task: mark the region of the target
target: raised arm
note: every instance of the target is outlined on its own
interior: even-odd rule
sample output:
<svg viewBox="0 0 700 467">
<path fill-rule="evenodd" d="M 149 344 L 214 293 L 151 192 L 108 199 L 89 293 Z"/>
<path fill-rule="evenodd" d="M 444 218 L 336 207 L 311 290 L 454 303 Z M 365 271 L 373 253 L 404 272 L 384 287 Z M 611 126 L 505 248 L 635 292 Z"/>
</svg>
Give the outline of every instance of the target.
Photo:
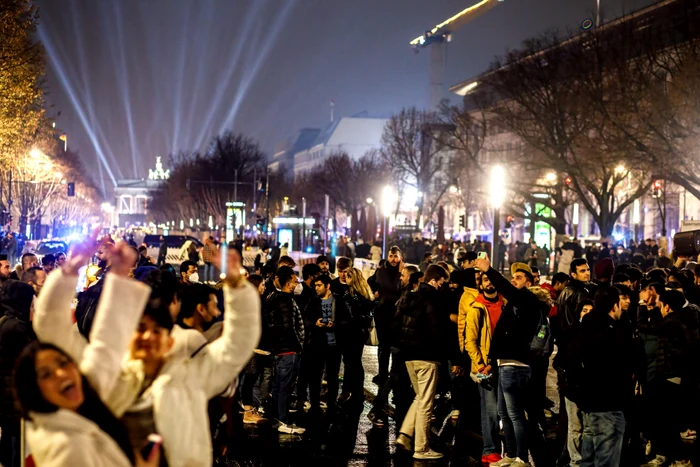
<svg viewBox="0 0 700 467">
<path fill-rule="evenodd" d="M 94 324 L 90 334 L 90 343 L 84 351 L 80 367 L 81 371 L 88 379 L 93 387 L 103 399 L 108 395 L 120 373 L 121 363 L 127 350 L 128 344 L 134 333 L 149 297 L 151 288 L 146 285 L 112 271 L 105 278 L 105 285 L 98 304 Z"/>
<path fill-rule="evenodd" d="M 49 274 L 41 293 L 36 302 L 32 325 L 39 340 L 43 342 L 52 344 L 60 348 L 79 364 L 83 358 L 83 353 L 88 344 L 79 333 L 73 322 L 71 310 L 71 301 L 75 298 L 78 276 L 58 268 Z"/>
<path fill-rule="evenodd" d="M 207 346 L 193 358 L 193 363 L 190 367 L 197 375 L 197 380 L 202 382 L 210 398 L 223 391 L 233 380 L 247 363 L 259 341 L 261 333 L 261 322 L 260 299 L 257 289 L 240 276 L 240 257 L 235 249 L 229 250 L 226 284 L 224 288 L 224 300 L 225 306 L 223 332 L 221 336 Z"/>
</svg>

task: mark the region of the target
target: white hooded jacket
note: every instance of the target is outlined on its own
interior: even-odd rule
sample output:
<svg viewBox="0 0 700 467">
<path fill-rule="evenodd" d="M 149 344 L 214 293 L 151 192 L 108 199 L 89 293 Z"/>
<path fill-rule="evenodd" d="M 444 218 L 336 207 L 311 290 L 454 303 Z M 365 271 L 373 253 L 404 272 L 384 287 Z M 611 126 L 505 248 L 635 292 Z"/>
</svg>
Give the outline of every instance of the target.
<svg viewBox="0 0 700 467">
<path fill-rule="evenodd" d="M 237 288 L 224 287 L 225 312 L 222 336 L 206 346 L 192 358 L 170 356 L 149 389 L 152 393 L 154 404 L 154 420 L 157 432 L 163 437 L 163 443 L 169 467 L 198 467 L 213 464 L 212 447 L 207 408 L 208 401 L 224 391 L 247 363 L 259 341 L 261 330 L 260 298 L 257 289 L 246 281 Z M 103 371 L 119 375 L 103 400 L 119 419 L 137 401 L 145 378 L 142 362 L 131 360 L 122 365 L 120 361 L 105 361 L 102 365 L 110 368 Z M 67 347 L 73 348 L 78 356 L 82 355 L 81 346 L 85 346 L 84 339 L 76 343 L 76 333 L 70 331 L 62 320 L 50 324 L 43 318 L 41 340 L 55 344 L 68 351 Z M 117 315 L 109 315 L 114 324 L 122 318 Z M 61 342 L 67 334 L 67 342 Z"/>
<path fill-rule="evenodd" d="M 41 294 L 36 303 L 33 325 L 37 335 L 41 341 L 53 344 L 65 351 L 79 364 L 80 370 L 103 401 L 112 390 L 119 375 L 112 367 L 119 365 L 135 330 L 150 293 L 150 287 L 136 281 L 112 275 L 107 275 L 104 289 L 98 305 L 94 324 L 91 333 L 91 343 L 87 344 L 72 323 L 71 301 L 74 297 L 78 276 L 66 276 L 60 269 L 49 274 Z M 115 441 L 93 422 L 70 410 L 61 409 L 52 413 L 30 413 L 31 421 L 27 422 L 26 435 L 35 463 L 42 467 L 128 467 L 132 465 Z M 57 333 L 53 326 L 64 330 Z"/>
</svg>

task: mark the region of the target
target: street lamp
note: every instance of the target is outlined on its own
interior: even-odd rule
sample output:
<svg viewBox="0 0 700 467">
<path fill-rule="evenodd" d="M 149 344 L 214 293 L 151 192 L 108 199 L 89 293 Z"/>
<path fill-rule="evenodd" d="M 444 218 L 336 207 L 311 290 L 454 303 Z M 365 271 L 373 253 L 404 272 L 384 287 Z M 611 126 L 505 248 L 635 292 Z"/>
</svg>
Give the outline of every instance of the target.
<svg viewBox="0 0 700 467">
<path fill-rule="evenodd" d="M 626 171 L 626 169 L 624 165 L 620 164 L 615 169 L 615 173 L 619 175 L 621 175 L 625 173 Z"/>
<path fill-rule="evenodd" d="M 452 194 L 456 194 L 458 192 L 458 188 L 455 184 L 451 184 L 449 187 L 449 192 Z"/>
<path fill-rule="evenodd" d="M 549 182 L 553 182 L 555 181 L 557 177 L 555 173 L 554 172 L 550 172 L 546 174 L 545 179 Z"/>
<path fill-rule="evenodd" d="M 497 251 L 500 227 L 500 209 L 504 200 L 504 188 L 506 175 L 503 167 L 499 165 L 494 165 L 491 170 L 491 178 L 490 182 L 491 200 L 492 206 L 494 210 L 493 233 L 493 239 L 492 254 Z"/>
<path fill-rule="evenodd" d="M 373 199 L 370 197 L 369 196 L 366 200 L 367 204 L 371 204 L 373 203 Z"/>
<path fill-rule="evenodd" d="M 640 222 L 640 203 L 639 199 L 634 200 L 633 209 L 633 214 L 634 234 L 634 238 L 635 244 L 638 240 L 638 230 Z"/>
<path fill-rule="evenodd" d="M 383 188 L 382 197 L 382 210 L 384 219 L 383 220 L 383 231 L 382 254 L 383 258 L 386 258 L 386 247 L 387 225 L 387 220 L 391 213 L 391 206 L 393 198 L 393 190 L 391 186 L 388 185 Z"/>
<path fill-rule="evenodd" d="M 579 204 L 574 202 L 573 207 L 572 219 L 573 229 L 573 235 L 574 239 L 576 239 L 578 235 L 579 215 Z"/>
</svg>

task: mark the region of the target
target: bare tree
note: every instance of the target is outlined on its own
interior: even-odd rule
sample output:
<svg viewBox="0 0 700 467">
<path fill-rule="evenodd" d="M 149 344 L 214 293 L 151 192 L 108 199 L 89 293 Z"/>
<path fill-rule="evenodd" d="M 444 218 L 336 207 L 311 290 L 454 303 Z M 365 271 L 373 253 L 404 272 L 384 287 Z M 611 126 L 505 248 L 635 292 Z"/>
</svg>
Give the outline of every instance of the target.
<svg viewBox="0 0 700 467">
<path fill-rule="evenodd" d="M 410 108 L 401 110 L 398 114 L 393 116 L 386 125 L 382 139 L 381 158 L 389 169 L 396 180 L 406 186 L 414 187 L 420 195 L 418 199 L 418 214 L 419 218 L 424 215 L 425 199 L 432 199 L 427 215 L 431 217 L 449 184 L 444 180 L 436 184 L 437 177 L 441 176 L 447 165 L 449 147 L 445 143 L 445 139 L 441 134 L 451 131 L 451 124 L 447 124 L 434 113 Z"/>
<path fill-rule="evenodd" d="M 305 174 L 298 176 L 295 185 L 305 188 L 297 193 L 308 198 L 320 209 L 324 195 L 328 194 L 333 205 L 352 217 L 351 224 L 351 231 L 353 236 L 358 232 L 360 225 L 360 212 L 366 203 L 368 197 L 378 198 L 379 187 L 384 179 L 384 172 L 380 159 L 373 153 L 369 153 L 357 160 L 351 159 L 347 153 L 341 152 L 329 156 L 323 163 Z"/>
<path fill-rule="evenodd" d="M 521 50 L 511 52 L 495 62 L 479 86 L 498 103 L 490 109 L 496 116 L 496 123 L 515 135 L 526 145 L 518 164 L 518 170 L 530 170 L 534 175 L 554 171 L 557 179 L 566 181 L 547 190 L 549 202 L 556 214 L 556 219 L 565 219 L 566 191 L 571 191 L 596 221 L 602 236 L 610 236 L 619 217 L 633 202 L 647 192 L 651 184 L 650 174 L 647 166 L 634 147 L 608 145 L 601 135 L 602 129 L 606 127 L 605 114 L 599 110 L 607 94 L 591 90 L 602 88 L 611 79 L 596 65 L 598 56 L 607 52 L 603 43 L 587 41 L 585 36 L 570 37 L 564 42 L 557 34 L 549 33 L 527 41 Z M 524 200 L 530 190 L 520 190 Z M 524 184 L 536 184 L 537 176 Z"/>
</svg>

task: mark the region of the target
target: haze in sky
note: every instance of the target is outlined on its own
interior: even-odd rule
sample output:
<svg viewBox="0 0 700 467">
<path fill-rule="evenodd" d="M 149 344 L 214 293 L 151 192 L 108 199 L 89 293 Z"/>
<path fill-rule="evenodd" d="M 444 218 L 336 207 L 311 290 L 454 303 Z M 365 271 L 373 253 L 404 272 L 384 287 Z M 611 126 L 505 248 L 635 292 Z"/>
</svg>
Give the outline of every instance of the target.
<svg viewBox="0 0 700 467">
<path fill-rule="evenodd" d="M 58 125 L 67 133 L 69 146 L 78 151 L 91 168 L 93 177 L 109 187 L 117 178 L 145 177 L 156 158 L 180 151 L 204 149 L 212 136 L 229 129 L 256 139 L 269 154 L 277 143 L 306 127 L 324 127 L 330 119 L 329 100 L 334 99 L 337 118 L 366 111 L 371 115 L 389 115 L 407 106 L 428 106 L 428 52 L 414 53 L 407 43 L 429 28 L 467 7 L 476 0 L 99 0 L 40 0 L 40 37 L 47 49 L 47 98 L 50 116 L 59 111 Z M 594 17 L 595 0 L 508 0 L 455 33 L 448 49 L 447 84 L 455 84 L 487 69 L 493 57 L 550 28 L 577 29 L 584 19 Z M 604 18 L 612 18 L 654 2 L 650 0 L 601 0 Z M 98 171 L 97 160 L 105 161 Z"/>
</svg>

